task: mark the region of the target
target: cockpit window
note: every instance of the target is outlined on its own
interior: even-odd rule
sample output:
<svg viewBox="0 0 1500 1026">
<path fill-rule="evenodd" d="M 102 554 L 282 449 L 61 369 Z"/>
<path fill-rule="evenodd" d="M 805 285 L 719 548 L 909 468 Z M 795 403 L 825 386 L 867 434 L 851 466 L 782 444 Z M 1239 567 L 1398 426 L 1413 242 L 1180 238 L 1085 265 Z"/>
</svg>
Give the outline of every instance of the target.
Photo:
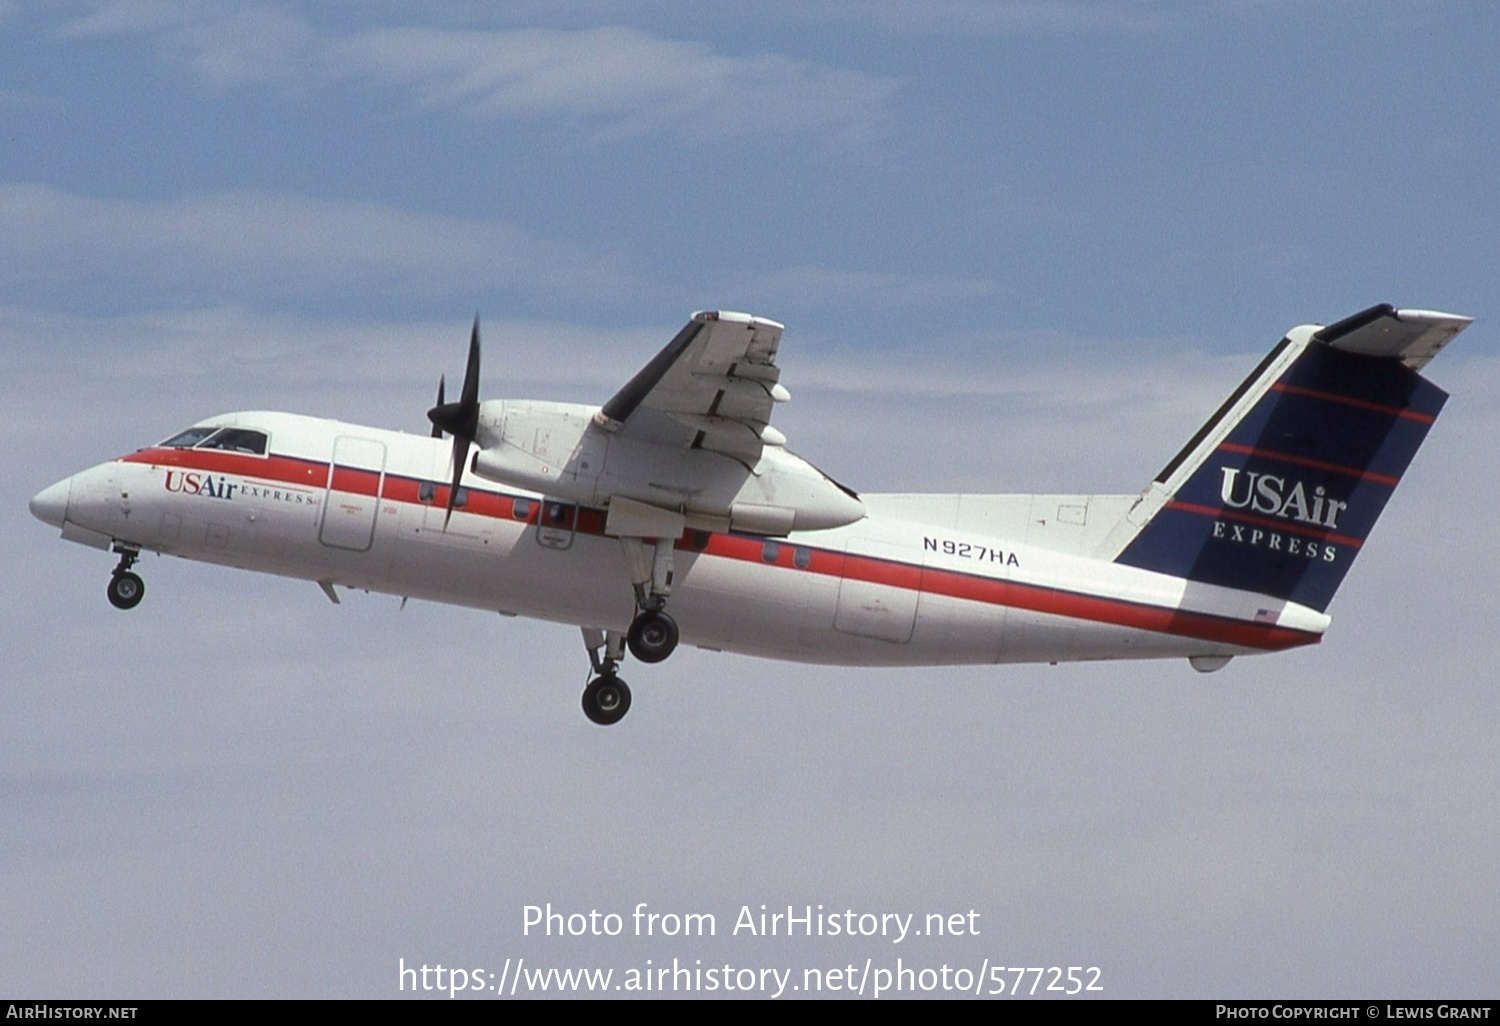
<svg viewBox="0 0 1500 1026">
<path fill-rule="evenodd" d="M 174 448 L 193 448 L 214 449 L 242 453 L 264 455 L 267 447 L 267 436 L 264 432 L 234 428 L 218 428 L 214 426 L 197 426 L 186 430 L 161 443 L 161 447 Z"/>
<path fill-rule="evenodd" d="M 263 455 L 266 451 L 267 437 L 264 433 L 246 429 L 224 428 L 198 444 L 197 448 L 224 450 L 234 452 Z"/>
<path fill-rule="evenodd" d="M 215 426 L 198 426 L 187 429 L 161 443 L 161 447 L 172 448 L 189 448 L 193 447 L 217 430 Z"/>
</svg>

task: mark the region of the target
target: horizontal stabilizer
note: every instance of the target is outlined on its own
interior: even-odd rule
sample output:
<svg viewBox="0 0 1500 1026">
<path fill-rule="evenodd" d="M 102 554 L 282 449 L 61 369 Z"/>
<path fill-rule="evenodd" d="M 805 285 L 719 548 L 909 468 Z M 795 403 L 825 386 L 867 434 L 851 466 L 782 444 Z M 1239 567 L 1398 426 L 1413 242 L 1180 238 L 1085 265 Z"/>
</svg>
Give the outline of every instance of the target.
<svg viewBox="0 0 1500 1026">
<path fill-rule="evenodd" d="M 1342 351 L 1377 357 L 1398 359 L 1413 370 L 1420 370 L 1454 337 L 1472 322 L 1471 318 L 1440 312 L 1420 310 L 1397 310 L 1387 304 L 1382 304 L 1314 332 L 1313 338 Z"/>
</svg>

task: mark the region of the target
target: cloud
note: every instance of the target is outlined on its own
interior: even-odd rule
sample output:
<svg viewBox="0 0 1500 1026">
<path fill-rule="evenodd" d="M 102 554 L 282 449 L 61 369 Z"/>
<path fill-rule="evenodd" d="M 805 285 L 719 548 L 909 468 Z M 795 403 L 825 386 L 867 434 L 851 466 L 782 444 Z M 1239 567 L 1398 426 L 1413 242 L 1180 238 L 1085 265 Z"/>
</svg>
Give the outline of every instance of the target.
<svg viewBox="0 0 1500 1026">
<path fill-rule="evenodd" d="M 790 447 L 851 486 L 867 491 L 1137 491 L 1255 364 L 1256 354 L 1216 357 L 1181 353 L 1182 344 L 1154 346 L 1155 356 L 1088 360 L 1062 355 L 1106 350 L 1084 339 L 1011 336 L 979 331 L 932 346 L 836 348 L 792 328 L 781 346 L 782 379 L 794 398 L 776 411 L 776 424 L 789 435 Z M 11 354 L 9 371 L 21 390 L 0 419 L 7 436 L 45 449 L 45 439 L 65 433 L 76 409 L 87 405 L 122 438 L 138 442 L 223 409 L 274 408 L 420 431 L 439 374 L 460 375 L 467 325 L 462 318 L 405 321 L 281 314 L 230 305 L 114 316 L 87 316 L 0 306 L 0 334 Z M 485 316 L 482 396 L 601 402 L 649 360 L 679 326 L 679 322 L 590 324 Z M 146 413 L 129 403 L 101 404 L 95 396 L 113 389 L 156 396 Z"/>
<path fill-rule="evenodd" d="M 166 60 L 186 67 L 214 90 L 263 84 L 300 94 L 341 82 L 402 94 L 417 110 L 452 109 L 480 118 L 564 119 L 591 136 L 605 138 L 672 131 L 688 138 L 720 140 L 750 132 L 778 135 L 815 133 L 844 138 L 879 130 L 898 84 L 894 79 L 831 67 L 774 53 L 721 54 L 704 42 L 673 40 L 635 28 L 461 30 L 423 27 L 386 27 L 339 31 L 322 28 L 284 9 L 239 6 L 201 6 L 128 0 L 105 4 L 63 26 L 64 36 L 95 37 L 129 33 L 150 35 Z"/>
<path fill-rule="evenodd" d="M 924 306 L 936 303 L 979 299 L 996 296 L 1003 290 L 997 282 L 977 277 L 956 277 L 863 271 L 804 265 L 785 268 L 755 276 L 743 289 L 751 294 L 793 298 L 804 303 L 875 303 L 898 306 Z"/>
<path fill-rule="evenodd" d="M 469 325 L 463 317 L 426 320 L 301 316 L 230 305 L 107 316 L 93 316 L 0 305 L 0 336 L 7 358 L 4 369 L 16 392 L 0 410 L 0 434 L 18 443 L 35 444 L 40 452 L 73 421 L 80 403 L 88 403 L 95 419 L 132 442 L 227 409 L 281 409 L 423 432 L 439 374 L 446 374 L 450 383 L 462 377 Z M 678 325 L 595 327 L 573 323 L 485 316 L 481 325 L 484 348 L 482 398 L 531 397 L 602 403 L 664 345 Z M 119 396 L 152 395 L 147 409 L 127 400 L 99 403 L 83 396 L 114 393 Z"/>
<path fill-rule="evenodd" d="M 1157 31 L 1171 24 L 1175 17 L 1171 10 L 1178 5 L 1158 0 L 1110 0 L 1096 3 L 1085 0 L 843 0 L 832 3 L 800 5 L 786 16 L 818 21 L 850 23 L 898 35 L 960 35 L 1061 34 Z"/>
<path fill-rule="evenodd" d="M 445 295 L 521 287 L 568 294 L 616 294 L 634 284 L 627 273 L 609 260 L 533 236 L 504 222 L 409 211 L 383 204 L 254 191 L 221 192 L 164 200 L 109 199 L 75 195 L 42 184 L 0 185 L 0 234 L 10 240 L 0 258 L 0 269 L 11 291 L 35 285 L 84 287 L 92 292 L 146 290 L 154 294 L 231 295 L 243 300 L 257 289 L 295 296 L 324 295 L 335 289 L 356 289 L 366 295 Z"/>
<path fill-rule="evenodd" d="M 1130 493 L 1140 490 L 1254 365 L 1259 355 L 1210 356 L 1184 351 L 1180 341 L 1107 347 L 1088 339 L 979 332 L 903 349 L 823 349 L 803 356 L 785 346 L 783 381 L 794 396 L 777 423 L 805 456 L 850 486 L 869 491 Z M 821 439 L 815 451 L 804 439 Z M 872 422 L 871 410 L 884 413 Z"/>
<path fill-rule="evenodd" d="M 891 309 L 997 297 L 999 284 L 977 277 L 890 273 L 807 265 L 772 270 L 695 268 L 676 284 L 657 265 L 539 237 L 508 222 L 410 210 L 382 203 L 249 190 L 215 192 L 164 199 L 101 198 L 76 194 L 40 184 L 0 184 L 0 232 L 11 241 L 0 255 L 2 294 L 45 305 L 76 304 L 146 310 L 171 299 L 261 305 L 272 299 L 432 299 L 500 293 L 594 301 L 652 296 L 652 308 L 682 315 L 721 296 L 735 308 L 766 301 L 779 309 L 845 307 Z"/>
<path fill-rule="evenodd" d="M 895 85 L 892 80 L 821 66 L 776 54 L 722 55 L 701 43 L 669 40 L 632 28 L 614 27 L 577 31 L 537 29 L 456 32 L 431 29 L 390 29 L 363 33 L 335 44 L 336 65 L 375 84 L 410 87 L 424 106 L 455 106 L 478 114 L 526 117 L 570 117 L 610 134 L 635 135 L 678 127 L 699 135 L 720 137 L 748 130 L 776 132 L 866 132 L 878 124 Z"/>
</svg>

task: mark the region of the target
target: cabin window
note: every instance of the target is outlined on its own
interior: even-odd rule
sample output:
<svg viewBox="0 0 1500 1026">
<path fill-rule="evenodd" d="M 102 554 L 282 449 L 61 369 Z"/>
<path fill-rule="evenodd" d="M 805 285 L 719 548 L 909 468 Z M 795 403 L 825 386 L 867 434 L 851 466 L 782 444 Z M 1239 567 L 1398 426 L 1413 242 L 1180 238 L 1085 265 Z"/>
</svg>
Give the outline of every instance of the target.
<svg viewBox="0 0 1500 1026">
<path fill-rule="evenodd" d="M 436 486 L 433 482 L 427 481 L 419 483 L 418 495 L 419 501 L 425 503 L 429 503 L 434 502 Z"/>
<path fill-rule="evenodd" d="M 769 563 L 775 563 L 779 555 L 779 544 L 774 541 L 767 540 L 763 546 L 761 557 L 764 562 Z"/>
<path fill-rule="evenodd" d="M 515 519 L 522 520 L 526 520 L 529 516 L 531 512 L 531 503 L 529 499 L 519 498 L 513 501 L 512 514 Z"/>
<path fill-rule="evenodd" d="M 464 507 L 467 503 L 469 495 L 469 490 L 464 487 L 459 487 L 454 494 L 452 505 L 452 509 L 459 509 Z"/>
<path fill-rule="evenodd" d="M 794 548 L 793 564 L 798 568 L 806 569 L 810 566 L 811 560 L 811 551 L 808 547 L 798 546 Z"/>
<path fill-rule="evenodd" d="M 549 504 L 547 511 L 547 516 L 549 523 L 555 526 L 566 526 L 568 521 L 568 507 L 559 503 Z"/>
</svg>

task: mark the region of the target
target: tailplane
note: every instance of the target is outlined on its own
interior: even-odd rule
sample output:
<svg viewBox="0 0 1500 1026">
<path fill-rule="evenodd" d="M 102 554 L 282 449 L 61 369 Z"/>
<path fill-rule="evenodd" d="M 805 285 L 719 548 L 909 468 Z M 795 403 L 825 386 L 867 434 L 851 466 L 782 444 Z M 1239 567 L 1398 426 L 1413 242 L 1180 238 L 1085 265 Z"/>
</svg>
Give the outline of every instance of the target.
<svg viewBox="0 0 1500 1026">
<path fill-rule="evenodd" d="M 1201 582 L 1259 593 L 1325 610 L 1448 395 L 1417 372 L 1471 320 L 1454 315 L 1380 305 L 1327 327 L 1305 326 L 1291 330 L 1155 480 L 1126 520 L 1141 526 L 1116 557 L 1116 562 Z"/>
</svg>

